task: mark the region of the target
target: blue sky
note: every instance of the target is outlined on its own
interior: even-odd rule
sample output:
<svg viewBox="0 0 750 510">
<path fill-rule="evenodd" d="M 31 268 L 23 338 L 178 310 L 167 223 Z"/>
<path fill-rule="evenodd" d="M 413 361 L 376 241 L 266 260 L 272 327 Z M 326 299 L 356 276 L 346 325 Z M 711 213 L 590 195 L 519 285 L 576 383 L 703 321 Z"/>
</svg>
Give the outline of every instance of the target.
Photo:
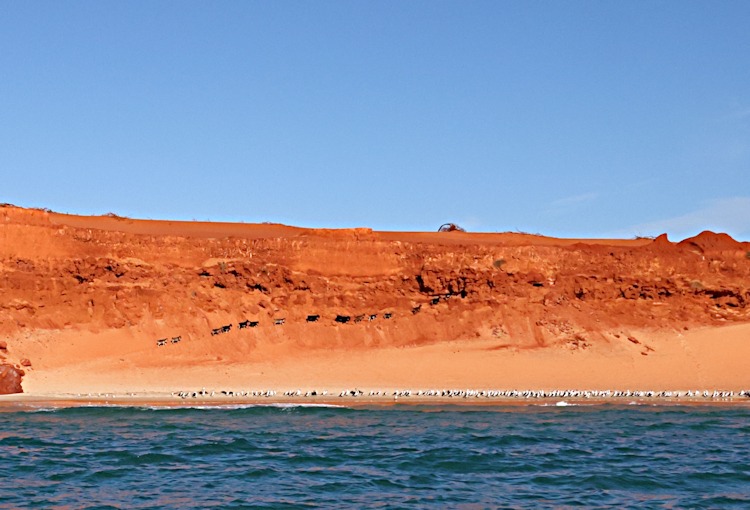
<svg viewBox="0 0 750 510">
<path fill-rule="evenodd" d="M 712 228 L 750 241 L 750 2 L 636 1 L 631 2 L 429 1 L 230 2 L 148 1 L 3 2 L 0 6 L 0 202 L 81 214 L 116 214 L 142 218 L 283 223 L 314 227 L 368 227 L 384 230 L 435 230 L 443 222 L 456 222 L 471 231 L 525 231 L 567 237 L 655 235 L 666 231 L 675 240 Z"/>
</svg>

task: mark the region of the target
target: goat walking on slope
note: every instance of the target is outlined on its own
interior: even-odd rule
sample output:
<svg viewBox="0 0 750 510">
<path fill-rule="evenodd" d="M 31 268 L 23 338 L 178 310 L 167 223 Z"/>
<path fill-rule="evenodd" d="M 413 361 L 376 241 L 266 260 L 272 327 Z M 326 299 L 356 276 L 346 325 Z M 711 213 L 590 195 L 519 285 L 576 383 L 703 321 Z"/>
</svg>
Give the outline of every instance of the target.
<svg viewBox="0 0 750 510">
<path fill-rule="evenodd" d="M 350 320 L 350 316 L 338 315 L 337 315 L 335 319 L 335 322 L 342 323 L 348 323 Z"/>
<path fill-rule="evenodd" d="M 211 330 L 211 335 L 213 336 L 229 332 L 232 328 L 232 324 L 227 325 L 217 328 L 215 328 Z"/>
</svg>

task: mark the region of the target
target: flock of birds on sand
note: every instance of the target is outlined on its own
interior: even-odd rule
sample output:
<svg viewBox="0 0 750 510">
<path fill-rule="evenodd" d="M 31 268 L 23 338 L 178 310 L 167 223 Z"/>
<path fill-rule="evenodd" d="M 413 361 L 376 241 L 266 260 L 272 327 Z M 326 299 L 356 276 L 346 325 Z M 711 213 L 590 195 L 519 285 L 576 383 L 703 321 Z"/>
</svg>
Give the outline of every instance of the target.
<svg viewBox="0 0 750 510">
<path fill-rule="evenodd" d="M 171 396 L 183 399 L 240 397 L 238 398 L 277 398 L 281 397 L 296 398 L 359 398 L 380 400 L 384 398 L 393 399 L 414 397 L 419 400 L 432 398 L 447 399 L 489 399 L 512 400 L 565 399 L 585 400 L 590 399 L 602 400 L 617 399 L 686 399 L 721 400 L 739 398 L 750 398 L 750 390 L 733 391 L 715 390 L 658 391 L 650 390 L 483 390 L 463 389 L 397 390 L 371 390 L 366 392 L 359 389 L 345 389 L 339 392 L 330 393 L 326 390 L 287 390 L 280 394 L 274 390 L 236 391 L 231 390 L 209 391 L 203 388 L 201 390 L 173 392 Z"/>
</svg>

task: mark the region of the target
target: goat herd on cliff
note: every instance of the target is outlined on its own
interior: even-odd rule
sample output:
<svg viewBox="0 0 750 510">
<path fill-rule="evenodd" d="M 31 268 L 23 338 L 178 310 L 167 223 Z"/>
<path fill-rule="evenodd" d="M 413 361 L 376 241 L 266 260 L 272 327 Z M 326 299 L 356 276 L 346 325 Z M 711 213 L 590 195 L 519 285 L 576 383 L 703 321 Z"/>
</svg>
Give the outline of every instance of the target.
<svg viewBox="0 0 750 510">
<path fill-rule="evenodd" d="M 337 314 L 333 320 L 334 324 L 360 323 L 364 321 L 370 322 L 374 321 L 378 318 L 378 314 L 360 314 L 354 316 Z M 176 337 L 158 339 L 155 344 L 159 347 L 167 345 L 168 343 L 175 344 L 181 342 L 182 336 L 174 336 Z M 233 329 L 233 323 L 215 328 L 211 328 L 211 336 L 227 333 Z M 245 320 L 237 324 L 238 329 L 254 328 L 259 326 L 260 321 Z M 430 305 L 436 305 L 442 300 L 448 300 L 454 295 L 450 293 L 433 297 L 430 301 Z M 305 322 L 310 323 L 319 322 L 322 315 L 316 314 L 306 316 Z M 283 326 L 286 322 L 286 318 L 276 318 L 272 320 L 275 326 Z M 421 310 L 423 305 L 419 304 L 411 308 L 411 314 L 416 316 Z M 393 312 L 387 312 L 382 315 L 383 319 L 388 320 L 392 318 L 394 314 Z M 460 297 L 465 297 L 462 293 Z"/>
</svg>

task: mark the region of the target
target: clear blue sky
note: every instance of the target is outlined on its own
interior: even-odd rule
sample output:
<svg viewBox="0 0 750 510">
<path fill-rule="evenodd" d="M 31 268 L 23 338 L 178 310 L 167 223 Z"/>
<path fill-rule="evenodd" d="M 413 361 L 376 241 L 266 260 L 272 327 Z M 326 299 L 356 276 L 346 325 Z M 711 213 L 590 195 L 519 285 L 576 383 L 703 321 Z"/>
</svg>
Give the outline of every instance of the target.
<svg viewBox="0 0 750 510">
<path fill-rule="evenodd" d="M 668 232 L 674 240 L 708 229 L 727 231 L 740 239 L 750 240 L 750 1 L 372 1 L 282 2 L 96 1 L 0 2 L 0 202 L 85 214 L 115 213 L 132 217 L 281 223 L 315 227 L 369 227 L 386 230 L 432 230 L 451 220 L 473 231 L 526 231 L 573 237 L 650 235 Z"/>
</svg>

